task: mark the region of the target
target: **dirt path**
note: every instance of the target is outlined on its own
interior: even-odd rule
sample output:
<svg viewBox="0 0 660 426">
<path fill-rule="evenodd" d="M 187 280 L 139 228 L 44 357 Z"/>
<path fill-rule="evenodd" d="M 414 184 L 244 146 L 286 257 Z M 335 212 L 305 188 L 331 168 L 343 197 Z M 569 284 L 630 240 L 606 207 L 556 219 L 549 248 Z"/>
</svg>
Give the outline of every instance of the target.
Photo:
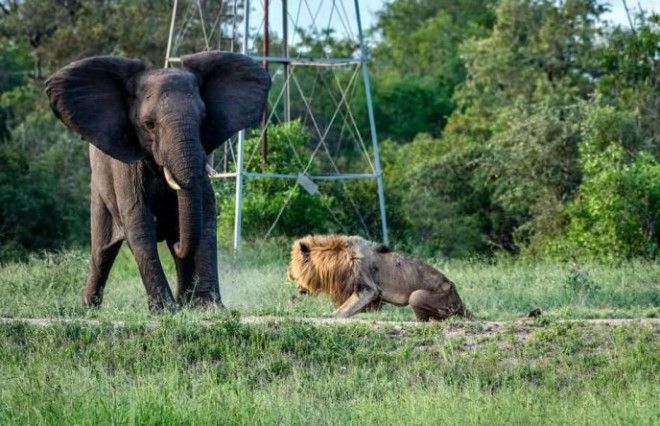
<svg viewBox="0 0 660 426">
<path fill-rule="evenodd" d="M 471 340 L 483 337 L 492 337 L 502 334 L 516 335 L 520 339 L 527 340 L 533 331 L 541 326 L 539 322 L 529 319 L 520 319 L 509 321 L 482 321 L 460 322 L 430 323 L 449 337 L 465 337 Z M 357 319 L 316 318 L 294 317 L 259 316 L 246 316 L 239 319 L 242 324 L 278 326 L 277 324 L 290 321 L 325 326 L 359 324 L 366 325 L 379 329 L 387 330 L 388 334 L 399 337 L 403 337 L 407 334 L 408 330 L 429 324 L 409 321 L 384 321 Z M 126 322 L 119 320 L 112 321 L 87 319 L 49 318 L 0 318 L 0 324 L 14 324 L 23 323 L 42 327 L 46 327 L 59 324 L 77 324 L 93 326 L 108 324 L 116 328 L 126 327 Z M 556 320 L 549 323 L 570 323 L 590 325 L 598 327 L 616 327 L 628 325 L 650 326 L 660 331 L 660 318 L 641 318 L 639 319 L 595 319 L 573 320 Z M 211 326 L 222 320 L 202 320 L 198 323 L 205 326 Z M 158 327 L 159 321 L 148 321 L 147 327 Z"/>
</svg>

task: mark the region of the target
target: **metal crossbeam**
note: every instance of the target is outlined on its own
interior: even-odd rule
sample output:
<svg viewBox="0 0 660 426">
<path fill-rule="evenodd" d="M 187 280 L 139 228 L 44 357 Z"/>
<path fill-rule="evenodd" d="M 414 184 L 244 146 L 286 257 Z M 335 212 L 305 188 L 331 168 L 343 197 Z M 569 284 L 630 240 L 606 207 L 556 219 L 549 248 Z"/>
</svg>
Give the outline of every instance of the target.
<svg viewBox="0 0 660 426">
<path fill-rule="evenodd" d="M 257 62 L 282 63 L 280 64 L 311 66 L 328 67 L 345 66 L 357 64 L 360 64 L 363 60 L 354 58 L 333 58 L 323 59 L 299 57 L 298 58 L 255 55 L 247 55 Z M 176 63 L 180 63 L 181 59 L 178 57 L 170 57 L 168 61 L 171 64 Z"/>
<path fill-rule="evenodd" d="M 330 181 L 353 180 L 363 180 L 376 179 L 379 177 L 375 174 L 362 174 L 355 173 L 351 174 L 325 175 L 304 175 L 308 178 L 314 181 Z M 274 178 L 290 180 L 296 180 L 299 178 L 299 174 L 286 174 L 278 173 L 256 172 L 243 172 L 244 177 L 253 178 Z M 217 178 L 235 178 L 238 173 L 219 173 L 212 177 Z"/>
</svg>

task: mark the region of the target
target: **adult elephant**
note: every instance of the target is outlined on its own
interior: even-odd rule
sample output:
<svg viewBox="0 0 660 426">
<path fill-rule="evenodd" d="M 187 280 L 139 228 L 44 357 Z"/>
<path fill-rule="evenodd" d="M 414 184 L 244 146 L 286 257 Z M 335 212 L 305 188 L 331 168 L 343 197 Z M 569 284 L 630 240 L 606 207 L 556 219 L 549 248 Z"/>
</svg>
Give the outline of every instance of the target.
<svg viewBox="0 0 660 426">
<path fill-rule="evenodd" d="M 144 64 L 137 60 L 111 56 L 92 57 L 72 63 L 51 76 L 45 84 L 53 112 L 64 124 L 90 143 L 91 185 L 91 265 L 86 285 L 81 294 L 83 303 L 89 306 L 100 306 L 109 272 L 122 243 L 126 240 L 135 257 L 148 297 L 151 310 L 177 307 L 158 257 L 157 242 L 165 239 L 175 260 L 177 275 L 177 300 L 180 304 L 221 305 L 218 280 L 216 240 L 216 210 L 213 190 L 205 170 L 206 156 L 234 133 L 257 122 L 262 115 L 271 83 L 268 73 L 255 62 L 244 55 L 215 51 L 182 56 L 182 68 L 146 70 Z"/>
</svg>

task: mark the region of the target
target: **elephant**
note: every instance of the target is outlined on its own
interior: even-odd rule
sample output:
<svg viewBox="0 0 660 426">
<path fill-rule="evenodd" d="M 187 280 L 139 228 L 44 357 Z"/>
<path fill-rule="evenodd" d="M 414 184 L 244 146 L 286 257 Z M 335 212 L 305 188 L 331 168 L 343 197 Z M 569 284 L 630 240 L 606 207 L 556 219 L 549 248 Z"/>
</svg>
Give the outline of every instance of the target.
<svg viewBox="0 0 660 426">
<path fill-rule="evenodd" d="M 141 61 L 114 56 L 95 56 L 73 62 L 53 74 L 46 82 L 46 93 L 55 116 L 89 143 L 89 157 L 91 169 L 91 260 L 86 284 L 81 293 L 83 304 L 92 307 L 101 305 L 108 274 L 122 244 L 126 241 L 136 261 L 147 295 L 149 308 L 153 311 L 174 310 L 181 306 L 222 306 L 218 277 L 215 196 L 207 171 L 207 155 L 239 130 L 253 126 L 262 117 L 271 83 L 269 74 L 257 63 L 245 55 L 227 52 L 211 51 L 182 56 L 180 68 L 148 69 Z M 175 262 L 177 279 L 176 300 L 169 286 L 158 255 L 157 244 L 165 240 Z"/>
</svg>

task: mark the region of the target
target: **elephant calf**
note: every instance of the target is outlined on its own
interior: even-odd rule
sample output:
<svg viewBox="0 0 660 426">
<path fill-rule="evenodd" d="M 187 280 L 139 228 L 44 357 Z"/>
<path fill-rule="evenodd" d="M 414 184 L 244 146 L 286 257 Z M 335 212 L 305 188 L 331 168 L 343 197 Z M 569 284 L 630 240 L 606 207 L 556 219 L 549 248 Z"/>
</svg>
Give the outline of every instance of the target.
<svg viewBox="0 0 660 426">
<path fill-rule="evenodd" d="M 109 272 L 123 241 L 127 242 L 136 260 L 152 311 L 175 307 L 175 302 L 158 257 L 157 242 L 165 240 L 175 260 L 177 275 L 177 301 L 182 304 L 220 304 L 216 246 L 216 215 L 214 193 L 205 169 L 207 155 L 237 131 L 255 124 L 262 116 L 271 82 L 268 73 L 255 62 L 244 55 L 222 52 L 205 52 L 182 57 L 182 68 L 147 70 L 141 61 L 110 56 L 92 57 L 71 63 L 50 77 L 46 83 L 46 90 L 54 113 L 64 124 L 90 143 L 91 187 L 91 264 L 86 286 L 82 292 L 82 302 L 89 306 L 100 306 Z"/>
</svg>

